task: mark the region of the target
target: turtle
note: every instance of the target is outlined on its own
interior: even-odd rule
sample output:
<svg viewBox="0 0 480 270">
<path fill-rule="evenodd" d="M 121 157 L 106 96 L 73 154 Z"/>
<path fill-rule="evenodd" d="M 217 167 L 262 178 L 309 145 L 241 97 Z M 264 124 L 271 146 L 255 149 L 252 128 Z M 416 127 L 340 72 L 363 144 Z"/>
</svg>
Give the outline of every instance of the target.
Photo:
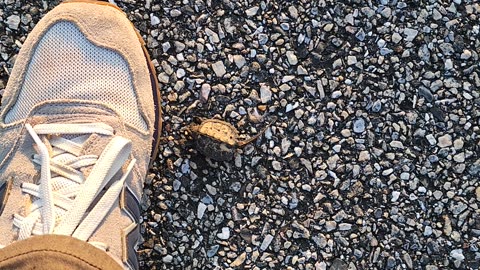
<svg viewBox="0 0 480 270">
<path fill-rule="evenodd" d="M 237 129 L 229 123 L 216 119 L 202 119 L 200 123 L 190 125 L 189 130 L 195 142 L 196 149 L 201 153 L 207 157 L 217 161 L 227 161 L 232 160 L 236 149 L 244 147 L 255 140 L 264 133 L 271 123 L 255 136 L 245 140 L 239 140 Z"/>
</svg>

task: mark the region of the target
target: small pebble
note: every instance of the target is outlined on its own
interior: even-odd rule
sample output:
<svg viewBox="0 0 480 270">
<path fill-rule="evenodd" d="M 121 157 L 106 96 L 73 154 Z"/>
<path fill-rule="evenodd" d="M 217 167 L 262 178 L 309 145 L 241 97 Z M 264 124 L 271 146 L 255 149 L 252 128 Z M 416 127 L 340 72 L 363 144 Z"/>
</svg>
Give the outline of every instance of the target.
<svg viewBox="0 0 480 270">
<path fill-rule="evenodd" d="M 413 41 L 413 39 L 417 36 L 418 32 L 418 30 L 410 28 L 405 28 L 403 34 L 404 32 L 405 37 L 405 41 Z"/>
<path fill-rule="evenodd" d="M 246 63 L 246 62 L 245 58 L 241 55 L 234 55 L 234 57 L 233 58 L 235 63 L 238 68 L 242 68 Z"/>
<path fill-rule="evenodd" d="M 162 262 L 165 263 L 167 263 L 168 264 L 173 262 L 173 256 L 169 254 L 167 255 L 166 256 L 162 258 Z"/>
<path fill-rule="evenodd" d="M 7 24 L 10 29 L 17 30 L 21 20 L 19 16 L 17 15 L 12 15 L 8 17 L 6 21 Z"/>
<path fill-rule="evenodd" d="M 272 242 L 273 238 L 273 236 L 269 234 L 267 234 L 261 244 L 260 249 L 260 250 L 264 251 L 269 247 L 271 242 Z"/>
<path fill-rule="evenodd" d="M 296 57 L 295 52 L 291 51 L 287 51 L 286 53 L 287 59 L 290 65 L 296 65 L 298 62 L 297 55 Z"/>
<path fill-rule="evenodd" d="M 259 9 L 259 7 L 255 6 L 253 7 L 252 7 L 246 10 L 245 12 L 248 17 L 252 17 L 252 16 L 256 15 Z"/>
<path fill-rule="evenodd" d="M 160 24 L 160 20 L 157 16 L 153 15 L 151 15 L 150 21 L 152 26 L 154 26 Z"/>
<path fill-rule="evenodd" d="M 446 134 L 438 138 L 438 142 L 437 145 L 438 147 L 443 148 L 448 147 L 452 145 L 452 139 L 450 135 L 448 134 Z"/>
<path fill-rule="evenodd" d="M 207 206 L 203 203 L 201 201 L 198 205 L 197 210 L 197 217 L 198 219 L 202 219 L 207 208 Z"/>
<path fill-rule="evenodd" d="M 227 227 L 223 227 L 220 234 L 219 232 L 217 235 L 217 236 L 219 239 L 226 240 L 229 238 L 230 238 L 230 229 Z"/>
<path fill-rule="evenodd" d="M 222 61 L 218 61 L 212 64 L 212 68 L 217 77 L 223 77 L 226 73 L 226 69 Z"/>
<path fill-rule="evenodd" d="M 393 191 L 392 194 L 391 202 L 392 200 L 392 202 L 396 202 L 398 200 L 401 193 L 397 191 Z"/>
<path fill-rule="evenodd" d="M 356 120 L 355 120 L 353 124 L 353 131 L 356 133 L 363 133 L 365 130 L 365 122 L 363 118 L 361 118 Z"/>
</svg>

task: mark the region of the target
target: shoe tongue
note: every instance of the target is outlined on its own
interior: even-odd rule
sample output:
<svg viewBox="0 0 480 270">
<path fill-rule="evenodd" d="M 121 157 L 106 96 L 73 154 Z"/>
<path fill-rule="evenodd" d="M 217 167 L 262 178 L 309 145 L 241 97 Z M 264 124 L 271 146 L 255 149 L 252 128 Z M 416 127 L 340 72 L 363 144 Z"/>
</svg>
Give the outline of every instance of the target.
<svg viewBox="0 0 480 270">
<path fill-rule="evenodd" d="M 55 101 L 56 102 L 51 102 L 40 105 L 34 108 L 26 121 L 33 126 L 40 124 L 81 124 L 102 123 L 110 126 L 115 130 L 123 130 L 122 118 L 114 111 L 107 107 L 98 104 L 79 101 L 71 104 L 70 103 Z M 60 134 L 63 138 L 70 139 L 80 135 L 64 135 Z"/>
<path fill-rule="evenodd" d="M 111 140 L 111 136 L 107 136 L 95 134 L 91 134 L 87 140 L 85 141 L 82 153 L 82 155 L 95 155 L 99 156 L 103 153 L 104 148 L 109 142 Z"/>
</svg>

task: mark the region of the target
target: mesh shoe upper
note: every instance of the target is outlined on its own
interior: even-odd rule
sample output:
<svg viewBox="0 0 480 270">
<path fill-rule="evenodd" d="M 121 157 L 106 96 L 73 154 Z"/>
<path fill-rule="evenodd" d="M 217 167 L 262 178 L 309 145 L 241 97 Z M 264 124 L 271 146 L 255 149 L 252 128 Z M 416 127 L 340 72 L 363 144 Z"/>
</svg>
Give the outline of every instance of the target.
<svg viewBox="0 0 480 270">
<path fill-rule="evenodd" d="M 116 109 L 128 123 L 138 128 L 147 129 L 145 121 L 140 115 L 128 65 L 124 59 L 117 53 L 111 50 L 97 46 L 88 41 L 82 32 L 72 22 L 62 21 L 50 27 L 40 41 L 31 60 L 25 76 L 25 80 L 16 103 L 6 115 L 5 122 L 10 123 L 26 118 L 34 106 L 45 100 L 57 100 L 61 99 L 72 100 L 78 99 L 83 100 L 100 101 Z"/>
</svg>

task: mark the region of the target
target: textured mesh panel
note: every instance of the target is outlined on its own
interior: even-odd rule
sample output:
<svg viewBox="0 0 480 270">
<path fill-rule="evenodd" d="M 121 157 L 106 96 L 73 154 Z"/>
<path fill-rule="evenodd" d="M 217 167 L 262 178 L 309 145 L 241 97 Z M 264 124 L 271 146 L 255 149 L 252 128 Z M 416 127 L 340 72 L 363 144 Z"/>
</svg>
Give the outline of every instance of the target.
<svg viewBox="0 0 480 270">
<path fill-rule="evenodd" d="M 59 22 L 51 27 L 41 40 L 28 67 L 25 80 L 16 103 L 6 116 L 5 121 L 9 123 L 26 118 L 32 108 L 38 103 L 46 100 L 75 99 L 104 102 L 119 112 L 126 121 L 136 127 L 146 130 L 146 124 L 139 111 L 127 62 L 117 53 L 107 49 L 98 47 L 88 41 L 74 24 L 69 22 Z"/>
</svg>

